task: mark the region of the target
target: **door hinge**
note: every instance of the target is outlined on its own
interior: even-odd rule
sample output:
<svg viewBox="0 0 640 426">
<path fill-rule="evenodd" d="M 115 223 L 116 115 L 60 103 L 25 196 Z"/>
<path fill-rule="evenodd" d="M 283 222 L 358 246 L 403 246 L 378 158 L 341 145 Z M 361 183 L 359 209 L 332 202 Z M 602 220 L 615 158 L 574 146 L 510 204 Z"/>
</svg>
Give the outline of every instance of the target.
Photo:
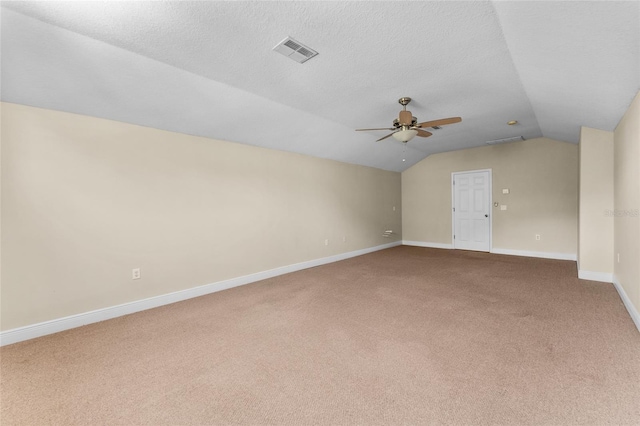
<svg viewBox="0 0 640 426">
<path fill-rule="evenodd" d="M 455 238 L 455 233 L 453 236 L 454 240 Z"/>
<path fill-rule="evenodd" d="M 453 209 L 454 213 L 455 211 L 455 206 Z"/>
</svg>

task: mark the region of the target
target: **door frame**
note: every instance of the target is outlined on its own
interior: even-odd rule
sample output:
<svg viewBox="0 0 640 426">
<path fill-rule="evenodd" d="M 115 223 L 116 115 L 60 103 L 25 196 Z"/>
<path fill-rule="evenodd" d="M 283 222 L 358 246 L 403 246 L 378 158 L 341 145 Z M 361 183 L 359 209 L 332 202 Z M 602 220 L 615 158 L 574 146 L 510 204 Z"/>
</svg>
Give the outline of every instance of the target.
<svg viewBox="0 0 640 426">
<path fill-rule="evenodd" d="M 454 182 L 456 175 L 481 172 L 488 172 L 489 178 L 489 249 L 488 253 L 491 253 L 493 249 L 493 244 L 492 240 L 493 234 L 493 201 L 492 196 L 493 192 L 492 175 L 492 168 L 484 169 L 453 172 L 451 174 L 451 216 L 452 232 L 451 234 L 452 248 L 456 250 L 455 231 L 455 187 Z"/>
</svg>

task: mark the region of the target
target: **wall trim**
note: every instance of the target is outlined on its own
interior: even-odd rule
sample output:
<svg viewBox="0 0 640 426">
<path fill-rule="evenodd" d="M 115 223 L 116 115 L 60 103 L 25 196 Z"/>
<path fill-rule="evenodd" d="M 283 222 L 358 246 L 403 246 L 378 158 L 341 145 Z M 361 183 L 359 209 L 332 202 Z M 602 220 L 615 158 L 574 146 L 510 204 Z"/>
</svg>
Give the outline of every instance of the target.
<svg viewBox="0 0 640 426">
<path fill-rule="evenodd" d="M 492 248 L 491 253 L 495 254 L 499 254 L 520 256 L 541 258 L 561 260 L 568 260 L 577 261 L 577 253 L 564 253 L 542 252 L 529 251 L 506 249 L 496 248 Z"/>
<path fill-rule="evenodd" d="M 637 329 L 640 333 L 640 314 L 629 298 L 617 277 L 614 273 L 613 276 L 613 282 L 614 286 L 618 292 L 621 299 Z"/>
<path fill-rule="evenodd" d="M 611 273 L 598 272 L 583 270 L 578 269 L 578 278 L 581 279 L 601 282 L 612 283 L 613 281 L 613 274 Z"/>
<path fill-rule="evenodd" d="M 0 346 L 8 345 L 110 319 L 181 301 L 228 289 L 297 271 L 335 262 L 389 248 L 402 245 L 401 241 L 394 242 L 368 248 L 335 255 L 294 264 L 196 287 L 100 309 L 0 332 Z"/>
<path fill-rule="evenodd" d="M 529 257 L 563 260 L 570 260 L 577 261 L 577 255 L 572 253 L 564 253 L 542 252 L 527 251 L 495 248 L 492 248 L 490 253 L 497 254 L 511 255 Z M 427 242 L 403 240 L 402 245 L 433 248 L 446 249 L 454 249 L 453 244 Z M 610 280 L 605 282 L 612 282 Z"/>
<path fill-rule="evenodd" d="M 422 247 L 436 248 L 443 249 L 454 249 L 453 244 L 441 243 L 424 242 L 403 240 L 402 245 Z"/>
</svg>

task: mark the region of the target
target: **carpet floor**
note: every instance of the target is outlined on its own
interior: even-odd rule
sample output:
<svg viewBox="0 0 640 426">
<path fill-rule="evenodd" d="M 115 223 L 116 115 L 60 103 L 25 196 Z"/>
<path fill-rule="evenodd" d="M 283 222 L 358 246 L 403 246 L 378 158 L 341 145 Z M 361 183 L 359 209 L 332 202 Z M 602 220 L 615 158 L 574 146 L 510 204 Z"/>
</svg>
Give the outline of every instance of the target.
<svg viewBox="0 0 640 426">
<path fill-rule="evenodd" d="M 0 351 L 1 425 L 229 425 L 233 424 L 332 425 L 418 424 L 439 425 L 640 425 L 640 336 L 612 284 L 578 280 L 575 262 L 402 246 L 393 248 L 1 348 Z"/>
</svg>

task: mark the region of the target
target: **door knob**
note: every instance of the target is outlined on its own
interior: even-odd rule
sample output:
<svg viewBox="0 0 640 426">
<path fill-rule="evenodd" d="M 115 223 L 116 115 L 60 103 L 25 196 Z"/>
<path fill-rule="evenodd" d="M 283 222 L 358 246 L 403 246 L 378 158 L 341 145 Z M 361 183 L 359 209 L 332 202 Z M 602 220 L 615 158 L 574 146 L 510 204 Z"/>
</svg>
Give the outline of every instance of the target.
<svg viewBox="0 0 640 426">
<path fill-rule="evenodd" d="M 488 217 L 488 214 L 485 214 L 485 217 Z"/>
</svg>

